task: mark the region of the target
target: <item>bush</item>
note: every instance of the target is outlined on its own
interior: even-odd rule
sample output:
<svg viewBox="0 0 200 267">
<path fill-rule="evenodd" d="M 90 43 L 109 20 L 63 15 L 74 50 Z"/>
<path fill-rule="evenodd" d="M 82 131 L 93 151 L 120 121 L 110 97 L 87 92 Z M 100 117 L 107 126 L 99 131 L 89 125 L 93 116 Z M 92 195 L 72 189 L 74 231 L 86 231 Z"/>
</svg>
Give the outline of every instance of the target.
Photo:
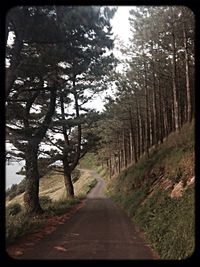
<svg viewBox="0 0 200 267">
<path fill-rule="evenodd" d="M 17 185 L 16 194 L 17 195 L 24 193 L 25 191 L 26 180 L 24 179 Z"/>
<path fill-rule="evenodd" d="M 12 188 L 7 189 L 6 192 L 6 197 L 7 195 L 10 201 L 12 199 L 16 196 L 17 184 L 14 184 L 10 187 Z"/>
<path fill-rule="evenodd" d="M 21 212 L 16 215 L 12 216 L 11 216 L 8 214 L 6 214 L 6 240 L 7 244 L 9 244 L 13 242 L 19 237 L 32 232 L 44 223 L 44 219 L 42 222 L 42 219 L 34 218 L 30 219 L 29 215 L 23 212 Z"/>
<path fill-rule="evenodd" d="M 20 212 L 21 212 L 22 209 L 20 204 L 16 203 L 12 204 L 10 204 L 6 209 L 6 211 L 7 215 L 14 216 L 18 214 Z"/>
<path fill-rule="evenodd" d="M 74 169 L 72 173 L 72 182 L 74 183 L 80 178 L 81 174 L 80 170 L 78 169 Z"/>
<path fill-rule="evenodd" d="M 25 178 L 18 184 L 14 184 L 11 186 L 12 187 L 6 190 L 6 195 L 9 199 L 10 200 L 11 200 L 16 196 L 25 192 L 25 186 L 26 182 Z"/>
<path fill-rule="evenodd" d="M 43 209 L 47 208 L 51 205 L 52 201 L 50 197 L 48 196 L 41 196 L 39 199 L 40 204 Z"/>
<path fill-rule="evenodd" d="M 60 215 L 65 214 L 70 207 L 80 202 L 80 200 L 75 198 L 73 199 L 64 199 L 57 201 L 52 202 L 51 205 L 48 206 L 48 209 L 47 207 L 45 211 L 47 214 L 54 215 Z"/>
</svg>

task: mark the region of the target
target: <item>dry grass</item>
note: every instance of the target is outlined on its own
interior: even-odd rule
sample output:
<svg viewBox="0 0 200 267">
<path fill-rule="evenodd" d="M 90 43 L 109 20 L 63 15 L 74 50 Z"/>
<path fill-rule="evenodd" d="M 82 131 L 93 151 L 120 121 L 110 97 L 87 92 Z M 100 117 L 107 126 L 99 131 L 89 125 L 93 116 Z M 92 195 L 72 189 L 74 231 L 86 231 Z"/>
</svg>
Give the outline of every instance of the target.
<svg viewBox="0 0 200 267">
<path fill-rule="evenodd" d="M 67 197 L 64 182 L 63 174 L 54 171 L 49 174 L 44 176 L 40 181 L 40 190 L 39 195 L 40 197 L 45 196 L 46 196 L 50 197 L 52 201 L 58 201 L 66 198 Z M 95 179 L 93 176 L 91 171 L 86 169 L 81 169 L 81 176 L 74 184 L 74 186 L 75 196 L 79 197 L 83 197 L 88 193 L 88 189 L 90 185 Z M 11 204 L 18 203 L 23 206 L 23 193 L 15 197 L 11 200 L 10 201 L 6 201 L 6 206 Z"/>
</svg>

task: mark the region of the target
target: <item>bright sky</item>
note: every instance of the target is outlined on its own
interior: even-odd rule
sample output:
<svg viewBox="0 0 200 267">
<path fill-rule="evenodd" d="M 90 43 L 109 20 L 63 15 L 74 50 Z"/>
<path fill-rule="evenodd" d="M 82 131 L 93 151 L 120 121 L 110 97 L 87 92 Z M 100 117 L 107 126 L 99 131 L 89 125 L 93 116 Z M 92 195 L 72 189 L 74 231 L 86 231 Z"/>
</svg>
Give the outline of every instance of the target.
<svg viewBox="0 0 200 267">
<path fill-rule="evenodd" d="M 117 37 L 126 44 L 128 43 L 128 39 L 130 38 L 130 27 L 128 19 L 129 15 L 129 11 L 135 7 L 132 6 L 118 6 L 118 10 L 116 12 L 114 17 L 111 22 L 111 24 L 113 28 L 114 37 Z M 104 93 L 100 95 L 102 96 L 97 96 L 96 99 L 95 99 L 89 103 L 88 102 L 88 106 L 92 107 L 100 111 L 102 111 L 104 105 L 102 99 L 107 95 L 111 95 L 113 90 L 109 89 Z M 114 53 L 116 57 L 120 57 L 120 53 L 118 52 L 116 48 L 114 49 Z M 117 42 L 114 43 L 117 44 Z"/>
<path fill-rule="evenodd" d="M 129 15 L 129 12 L 131 8 L 134 8 L 130 6 L 118 6 L 118 8 L 117 12 L 116 12 L 114 17 L 111 22 L 113 29 L 114 35 L 119 37 L 119 38 L 125 42 L 128 42 L 128 38 L 130 37 L 130 28 L 128 19 Z"/>
</svg>

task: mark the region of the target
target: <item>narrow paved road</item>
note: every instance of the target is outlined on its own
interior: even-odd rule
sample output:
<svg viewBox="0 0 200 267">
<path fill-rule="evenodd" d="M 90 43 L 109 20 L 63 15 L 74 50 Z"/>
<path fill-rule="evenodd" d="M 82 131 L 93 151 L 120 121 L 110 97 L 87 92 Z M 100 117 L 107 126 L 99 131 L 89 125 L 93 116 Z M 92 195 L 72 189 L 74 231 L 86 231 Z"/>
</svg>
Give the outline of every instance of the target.
<svg viewBox="0 0 200 267">
<path fill-rule="evenodd" d="M 135 229 L 133 223 L 121 209 L 110 199 L 104 196 L 103 192 L 104 186 L 104 182 L 102 178 L 93 171 L 93 175 L 97 178 L 98 182 L 89 194 L 84 207 L 82 208 L 69 219 L 65 224 L 61 225 L 51 234 L 46 236 L 34 247 L 23 255 L 18 259 L 100 259 L 155 259 L 151 250 Z"/>
</svg>

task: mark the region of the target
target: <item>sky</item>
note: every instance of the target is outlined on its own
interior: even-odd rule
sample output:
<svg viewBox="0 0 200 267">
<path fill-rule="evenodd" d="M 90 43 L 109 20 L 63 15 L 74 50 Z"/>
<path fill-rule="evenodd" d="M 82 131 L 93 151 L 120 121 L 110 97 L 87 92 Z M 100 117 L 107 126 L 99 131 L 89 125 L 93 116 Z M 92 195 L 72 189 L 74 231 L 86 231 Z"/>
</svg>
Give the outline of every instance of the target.
<svg viewBox="0 0 200 267">
<path fill-rule="evenodd" d="M 111 22 L 112 28 L 113 26 L 113 31 L 114 35 L 118 35 L 124 42 L 128 42 L 128 38 L 130 37 L 130 28 L 128 19 L 129 15 L 129 10 L 134 7 L 128 6 L 119 6 L 117 12 L 116 12 L 114 17 Z"/>
<path fill-rule="evenodd" d="M 130 10 L 134 7 L 130 6 L 118 6 L 118 9 L 115 14 L 111 22 L 112 29 L 114 36 L 118 38 L 126 44 L 127 44 L 130 37 L 130 28 L 128 19 L 129 15 L 129 10 Z M 101 93 L 101 95 L 97 96 L 94 100 L 89 103 L 88 102 L 88 106 L 92 107 L 100 111 L 102 111 L 104 105 L 103 100 L 106 95 L 111 95 L 113 91 L 108 89 L 107 92 Z M 120 53 L 118 52 L 116 48 L 114 50 L 114 54 L 116 57 L 120 57 Z"/>
</svg>

